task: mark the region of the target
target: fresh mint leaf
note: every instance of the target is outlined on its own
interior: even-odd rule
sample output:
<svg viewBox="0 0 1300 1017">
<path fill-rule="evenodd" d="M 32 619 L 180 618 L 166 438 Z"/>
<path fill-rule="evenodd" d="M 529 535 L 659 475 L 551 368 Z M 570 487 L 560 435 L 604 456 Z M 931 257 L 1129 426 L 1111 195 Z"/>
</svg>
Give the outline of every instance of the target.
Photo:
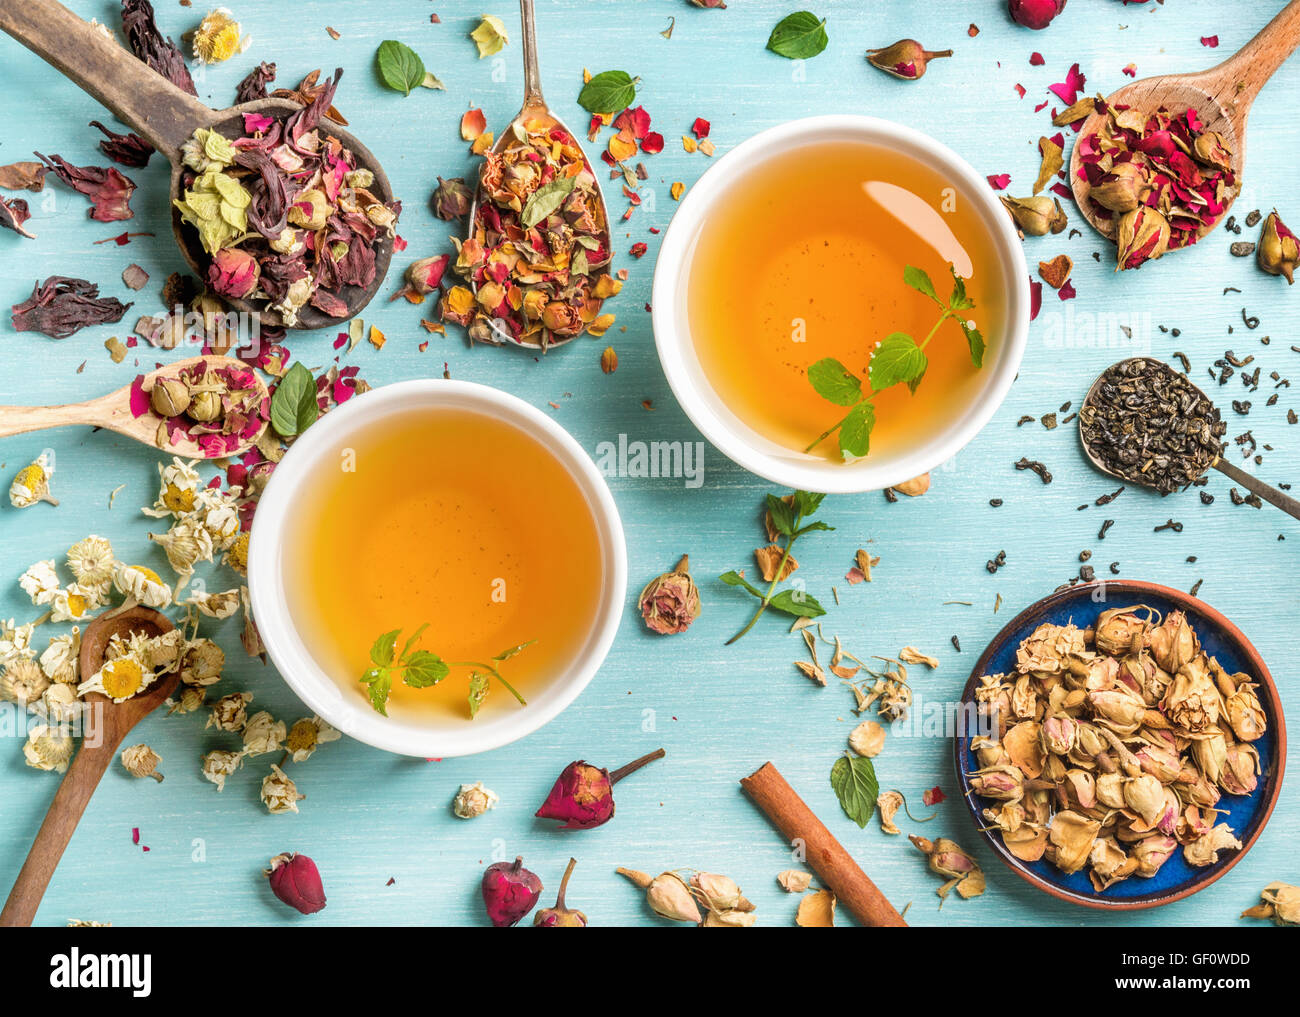
<svg viewBox="0 0 1300 1017">
<path fill-rule="evenodd" d="M 773 529 L 780 535 L 789 536 L 793 533 L 795 521 L 795 509 L 781 498 L 769 493 L 766 497 L 766 505 L 772 524 Z"/>
<path fill-rule="evenodd" d="M 843 406 L 852 406 L 862 398 L 861 380 L 835 358 L 824 358 L 811 365 L 808 370 L 808 378 L 817 393 L 832 403 Z"/>
<path fill-rule="evenodd" d="M 826 21 L 807 11 L 799 11 L 786 16 L 772 30 L 766 48 L 779 55 L 791 59 L 806 59 L 816 56 L 826 48 L 828 39 L 825 29 Z"/>
<path fill-rule="evenodd" d="M 864 402 L 854 407 L 843 421 L 839 430 L 839 448 L 847 457 L 860 458 L 864 457 L 869 453 L 870 435 L 875 423 L 874 409 L 870 403 Z"/>
<path fill-rule="evenodd" d="M 598 73 L 587 82 L 581 90 L 577 100 L 580 106 L 588 112 L 595 114 L 608 114 L 617 113 L 631 106 L 636 96 L 636 86 L 639 80 L 624 71 L 611 70 Z"/>
<path fill-rule="evenodd" d="M 375 668 L 365 673 L 360 681 L 368 686 L 368 694 L 372 707 L 382 715 L 387 716 L 386 704 L 390 695 L 392 678 L 391 673 L 387 668 Z"/>
<path fill-rule="evenodd" d="M 981 368 L 986 348 L 985 342 L 978 328 L 972 327 L 965 322 L 958 320 L 968 344 L 972 362 L 976 368 Z"/>
<path fill-rule="evenodd" d="M 397 40 L 387 40 L 381 43 L 376 53 L 376 65 L 381 79 L 388 88 L 409 95 L 412 89 L 421 86 L 424 82 L 426 70 L 422 60 L 411 48 Z"/>
<path fill-rule="evenodd" d="M 973 308 L 975 304 L 967 295 L 965 281 L 956 273 L 955 266 L 950 264 L 949 268 L 954 280 L 954 285 L 949 300 L 949 309 L 957 311 Z"/>
<path fill-rule="evenodd" d="M 415 688 L 425 688 L 438 683 L 449 674 L 450 668 L 440 657 L 430 651 L 418 650 L 413 653 L 404 662 L 405 667 L 403 681 L 407 686 Z"/>
<path fill-rule="evenodd" d="M 315 422 L 319 414 L 315 379 L 309 369 L 301 362 L 295 362 L 277 385 L 272 398 L 270 416 L 272 426 L 281 437 L 292 437 L 302 433 Z"/>
<path fill-rule="evenodd" d="M 893 332 L 883 340 L 874 353 L 869 370 L 870 382 L 874 391 L 878 392 L 904 381 L 914 394 L 928 367 L 928 359 L 912 337 L 903 332 Z"/>
<path fill-rule="evenodd" d="M 871 758 L 847 754 L 837 759 L 831 770 L 830 781 L 845 814 L 861 828 L 865 828 L 874 813 L 876 800 L 879 794 L 879 784 Z"/>
<path fill-rule="evenodd" d="M 402 630 L 398 629 L 381 635 L 372 646 L 370 653 L 371 661 L 380 667 L 386 667 L 392 664 L 394 659 L 396 641 Z"/>
<path fill-rule="evenodd" d="M 795 536 L 799 536 L 814 531 L 832 531 L 835 529 L 822 521 L 814 521 L 801 527 L 795 532 Z"/>
<path fill-rule="evenodd" d="M 816 618 L 826 614 L 825 610 L 815 598 L 801 590 L 785 589 L 775 594 L 768 603 L 771 608 L 798 617 Z"/>
<path fill-rule="evenodd" d="M 930 278 L 925 271 L 915 266 L 907 265 L 904 270 L 904 281 L 906 285 L 927 296 L 942 306 L 941 302 Z"/>
<path fill-rule="evenodd" d="M 558 209 L 574 188 L 577 178 L 572 176 L 561 176 L 540 187 L 530 195 L 522 210 L 521 221 L 526 228 L 531 228 L 537 225 Z"/>
<path fill-rule="evenodd" d="M 825 493 L 818 493 L 801 490 L 795 490 L 794 495 L 795 506 L 801 516 L 810 516 L 816 513 L 825 497 Z"/>
<path fill-rule="evenodd" d="M 515 656 L 529 646 L 533 645 L 537 640 L 533 639 L 517 645 L 494 656 L 493 660 L 498 663 L 503 662 Z"/>
<path fill-rule="evenodd" d="M 719 577 L 721 581 L 730 586 L 743 588 L 756 597 L 762 599 L 763 593 L 748 582 L 737 572 L 733 570 L 725 573 Z"/>
<path fill-rule="evenodd" d="M 419 638 L 428 627 L 427 622 L 417 628 L 404 645 L 398 660 L 405 660 Z"/>
<path fill-rule="evenodd" d="M 476 672 L 470 675 L 468 699 L 471 719 L 475 718 L 490 689 L 489 676 Z"/>
</svg>

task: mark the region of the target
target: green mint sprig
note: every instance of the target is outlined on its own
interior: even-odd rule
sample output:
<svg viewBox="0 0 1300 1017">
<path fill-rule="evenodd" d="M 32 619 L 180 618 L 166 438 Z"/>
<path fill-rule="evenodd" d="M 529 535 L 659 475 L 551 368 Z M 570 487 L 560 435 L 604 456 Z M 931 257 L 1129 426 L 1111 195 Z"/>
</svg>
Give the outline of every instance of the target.
<svg viewBox="0 0 1300 1017">
<path fill-rule="evenodd" d="M 747 633 L 769 607 L 775 610 L 797 617 L 817 618 L 825 614 L 825 609 L 810 595 L 801 589 L 791 588 L 776 590 L 795 541 L 803 534 L 815 531 L 832 531 L 832 527 L 821 521 L 803 522 L 817 512 L 825 495 L 800 490 L 794 492 L 790 502 L 773 494 L 766 495 L 766 507 L 776 533 L 786 538 L 773 578 L 765 592 L 752 585 L 739 573 L 733 570 L 720 575 L 720 580 L 730 586 L 741 588 L 760 601 L 755 613 L 745 627 L 729 640 L 726 645 L 734 643 Z"/>
<path fill-rule="evenodd" d="M 939 318 L 920 344 L 905 332 L 892 332 L 881 341 L 874 352 L 868 370 L 869 391 L 864 392 L 862 380 L 835 358 L 823 358 L 810 366 L 808 376 L 813 388 L 826 400 L 849 409 L 845 417 L 814 440 L 804 451 L 810 452 L 833 434 L 839 434 L 839 449 L 846 460 L 865 457 L 870 450 L 870 437 L 875 424 L 874 399 L 881 391 L 904 382 L 914 395 L 930 364 L 924 350 L 946 320 L 953 319 L 964 333 L 974 367 L 981 368 L 986 344 L 979 330 L 968 322 L 962 313 L 975 307 L 975 302 L 968 297 L 964 281 L 949 264 L 954 286 L 946 302 L 939 297 L 925 270 L 909 265 L 904 268 L 904 283 L 934 301 L 942 309 Z"/>
<path fill-rule="evenodd" d="M 493 677 L 512 694 L 521 705 L 526 705 L 525 699 L 500 673 L 498 666 L 537 641 L 531 640 L 513 647 L 493 657 L 491 662 L 462 661 L 449 663 L 433 652 L 414 647 L 429 625 L 420 625 L 406 641 L 400 653 L 395 649 L 402 630 L 398 629 L 382 634 L 371 647 L 370 656 L 373 666 L 362 675 L 360 682 L 367 686 L 371 706 L 384 717 L 394 678 L 400 676 L 403 684 L 413 688 L 431 687 L 445 679 L 455 667 L 471 667 L 468 699 L 471 719 L 476 716 L 490 688 L 490 681 Z"/>
</svg>

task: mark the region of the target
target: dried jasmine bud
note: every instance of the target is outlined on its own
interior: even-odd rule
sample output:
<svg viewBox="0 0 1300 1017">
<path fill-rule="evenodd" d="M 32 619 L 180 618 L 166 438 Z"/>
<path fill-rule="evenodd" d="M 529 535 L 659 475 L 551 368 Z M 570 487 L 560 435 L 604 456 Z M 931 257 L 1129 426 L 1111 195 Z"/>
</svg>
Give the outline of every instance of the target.
<svg viewBox="0 0 1300 1017">
<path fill-rule="evenodd" d="M 534 908 L 543 889 L 541 881 L 536 875 L 523 867 L 521 857 L 517 857 L 513 863 L 499 862 L 487 867 L 481 883 L 481 892 L 488 917 L 494 927 L 510 927 L 515 925 Z"/>
<path fill-rule="evenodd" d="M 872 65 L 890 75 L 903 80 L 916 80 L 925 75 L 929 60 L 951 57 L 953 50 L 929 51 L 914 39 L 903 39 L 887 47 L 867 51 L 867 59 Z"/>
<path fill-rule="evenodd" d="M 495 807 L 500 797 L 479 782 L 472 784 L 462 784 L 453 802 L 452 809 L 454 816 L 463 819 L 473 819 Z"/>
<path fill-rule="evenodd" d="M 1068 219 L 1058 200 L 1041 195 L 1021 199 L 1004 196 L 1000 198 L 1018 228 L 1028 236 L 1042 236 L 1049 233 L 1058 234 L 1064 230 L 1068 224 Z"/>
<path fill-rule="evenodd" d="M 698 904 L 687 883 L 674 872 L 665 872 L 654 878 L 643 872 L 619 867 L 616 872 L 646 890 L 647 903 L 656 914 L 673 921 L 684 921 L 699 925 L 703 920 Z"/>
<path fill-rule="evenodd" d="M 146 743 L 129 747 L 122 752 L 121 759 L 123 766 L 132 776 L 138 778 L 151 777 L 161 783 L 165 777 L 156 769 L 162 758 L 150 747 Z"/>
<path fill-rule="evenodd" d="M 586 915 L 579 910 L 566 908 L 565 896 L 569 880 L 576 865 L 576 859 L 571 857 L 560 884 L 555 907 L 539 910 L 534 918 L 534 927 L 585 927 L 589 924 Z"/>
<path fill-rule="evenodd" d="M 638 597 L 639 609 L 646 627 L 659 634 L 675 634 L 685 632 L 702 611 L 698 589 L 689 571 L 689 556 L 684 554 L 673 571 L 657 577 L 645 586 Z"/>
<path fill-rule="evenodd" d="M 191 398 L 189 386 L 184 382 L 176 378 L 161 378 L 156 381 L 150 394 L 150 404 L 155 413 L 165 418 L 175 417 L 185 413 L 190 408 Z"/>
<path fill-rule="evenodd" d="M 1285 276 L 1289 284 L 1294 283 L 1294 272 L 1300 259 L 1300 246 L 1295 235 L 1283 224 L 1275 209 L 1266 217 L 1257 250 L 1257 261 L 1260 268 L 1268 274 Z"/>
<path fill-rule="evenodd" d="M 1144 206 L 1124 214 L 1120 219 L 1117 230 L 1118 258 L 1116 271 L 1139 268 L 1144 262 L 1161 257 L 1168 248 L 1171 232 L 1169 222 L 1162 213 L 1153 208 Z"/>
<path fill-rule="evenodd" d="M 270 859 L 270 868 L 264 871 L 272 891 L 279 900 L 307 916 L 318 912 L 326 906 L 326 899 L 319 871 L 313 860 L 307 856 L 296 852 L 285 852 Z"/>
</svg>

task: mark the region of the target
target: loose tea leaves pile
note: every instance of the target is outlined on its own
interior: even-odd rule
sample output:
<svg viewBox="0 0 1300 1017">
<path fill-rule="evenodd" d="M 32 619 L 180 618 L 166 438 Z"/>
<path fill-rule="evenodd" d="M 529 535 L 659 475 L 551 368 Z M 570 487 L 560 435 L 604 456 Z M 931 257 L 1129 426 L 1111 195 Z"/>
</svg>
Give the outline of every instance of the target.
<svg viewBox="0 0 1300 1017">
<path fill-rule="evenodd" d="M 1159 360 L 1134 358 L 1113 365 L 1103 373 L 1079 414 L 1081 438 L 1086 448 L 1106 470 L 1128 481 L 1153 487 L 1163 495 L 1186 487 L 1199 478 L 1223 451 L 1226 426 L 1214 404 L 1189 380 Z"/>
</svg>

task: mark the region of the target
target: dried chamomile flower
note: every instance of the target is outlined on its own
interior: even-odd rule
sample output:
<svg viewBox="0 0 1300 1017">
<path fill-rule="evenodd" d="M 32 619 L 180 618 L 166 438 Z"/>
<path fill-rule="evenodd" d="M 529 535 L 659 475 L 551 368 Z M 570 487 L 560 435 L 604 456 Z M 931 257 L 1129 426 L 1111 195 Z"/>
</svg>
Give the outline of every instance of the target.
<svg viewBox="0 0 1300 1017">
<path fill-rule="evenodd" d="M 883 749 L 886 737 L 886 729 L 878 723 L 873 721 L 866 721 L 855 727 L 848 737 L 848 742 L 851 749 L 860 756 L 869 757 L 876 757 Z"/>
<path fill-rule="evenodd" d="M 30 646 L 35 624 L 16 625 L 12 618 L 0 623 L 0 668 L 19 658 L 31 659 L 37 656 Z"/>
<path fill-rule="evenodd" d="M 271 814 L 281 814 L 291 812 L 298 813 L 297 802 L 306 797 L 299 793 L 295 784 L 277 765 L 271 765 L 272 773 L 263 779 L 261 790 L 261 800 Z"/>
<path fill-rule="evenodd" d="M 276 721 L 268 711 L 260 711 L 249 718 L 243 728 L 244 753 L 251 757 L 280 750 L 287 735 L 287 730 L 284 722 Z"/>
<path fill-rule="evenodd" d="M 23 747 L 27 765 L 39 770 L 65 773 L 74 752 L 74 740 L 66 728 L 37 725 L 30 729 L 28 740 Z"/>
<path fill-rule="evenodd" d="M 195 712 L 203 707 L 206 702 L 206 689 L 198 686 L 185 686 L 180 689 L 178 697 L 170 701 L 168 713 L 182 715 Z"/>
<path fill-rule="evenodd" d="M 462 784 L 452 804 L 453 814 L 462 819 L 470 819 L 478 817 L 494 807 L 499 802 L 499 796 L 479 782 L 472 784 Z"/>
<path fill-rule="evenodd" d="M 67 564 L 77 583 L 88 588 L 101 589 L 111 584 L 113 577 L 116 561 L 111 544 L 107 539 L 94 535 L 90 535 L 73 545 L 67 552 Z"/>
<path fill-rule="evenodd" d="M 66 924 L 66 927 L 71 928 L 96 927 L 112 927 L 112 922 L 102 922 L 93 920 L 75 919 L 69 919 Z M 107 33 L 108 31 L 104 26 L 96 24 L 92 18 L 90 24 L 101 29 Z"/>
<path fill-rule="evenodd" d="M 223 559 L 223 563 L 241 576 L 247 577 L 249 538 L 248 532 L 241 532 L 227 550 Z"/>
<path fill-rule="evenodd" d="M 131 776 L 138 778 L 151 777 L 161 783 L 164 779 L 163 775 L 157 771 L 157 767 L 161 761 L 161 757 L 148 745 L 143 743 L 126 748 L 121 755 L 121 761 L 123 766 Z"/>
<path fill-rule="evenodd" d="M 195 607 L 199 613 L 205 616 L 220 620 L 233 616 L 240 609 L 240 594 L 238 589 L 213 593 L 193 593 L 185 600 L 179 603 Z"/>
<path fill-rule="evenodd" d="M 63 585 L 57 574 L 54 560 L 44 560 L 37 562 L 28 568 L 19 578 L 19 586 L 28 596 L 36 607 L 50 604 Z"/>
<path fill-rule="evenodd" d="M 801 893 L 807 890 L 811 884 L 812 875 L 806 871 L 789 869 L 778 873 L 776 882 L 788 893 Z"/>
<path fill-rule="evenodd" d="M 75 583 L 56 592 L 51 604 L 51 621 L 58 623 L 73 622 L 83 620 L 93 611 L 102 605 L 104 601 L 98 588 L 87 588 Z"/>
<path fill-rule="evenodd" d="M 241 534 L 242 526 L 238 505 L 233 496 L 212 488 L 204 488 L 199 495 L 196 513 L 200 518 L 203 526 L 208 532 L 215 550 L 227 551 Z"/>
<path fill-rule="evenodd" d="M 253 699 L 253 694 L 246 692 L 226 695 L 211 705 L 211 713 L 204 728 L 215 727 L 219 731 L 237 732 L 242 731 L 248 721 L 247 706 Z M 269 718 L 270 714 L 258 714 Z"/>
<path fill-rule="evenodd" d="M 84 704 L 77 698 L 76 691 L 71 684 L 54 683 L 50 685 L 42 695 L 40 700 L 32 710 L 46 719 L 48 723 L 58 725 L 68 725 L 73 723 L 82 715 Z"/>
<path fill-rule="evenodd" d="M 285 743 L 285 748 L 294 762 L 302 762 L 308 759 L 320 745 L 337 740 L 341 737 L 340 732 L 317 716 L 297 720 L 289 730 Z"/>
<path fill-rule="evenodd" d="M 1261 903 L 1242 913 L 1241 917 L 1271 919 L 1279 926 L 1293 926 L 1300 925 L 1300 888 L 1278 881 L 1269 884 L 1261 893 Z"/>
<path fill-rule="evenodd" d="M 182 578 L 177 591 L 193 573 L 195 565 L 200 562 L 212 562 L 214 550 L 211 534 L 196 516 L 190 515 L 178 519 L 165 534 L 148 534 L 149 539 L 161 545 L 173 570 Z"/>
<path fill-rule="evenodd" d="M 207 14 L 193 34 L 192 46 L 195 59 L 201 64 L 210 64 L 223 62 L 238 53 L 244 52 L 251 42 L 251 38 L 241 35 L 241 27 L 227 8 L 221 7 Z"/>
<path fill-rule="evenodd" d="M 251 605 L 251 598 L 248 586 L 243 586 L 240 590 L 241 601 L 243 609 L 243 627 L 241 633 L 241 642 L 247 654 L 252 657 L 263 656 L 266 651 L 254 618 Z"/>
<path fill-rule="evenodd" d="M 221 679 L 225 664 L 225 653 L 215 642 L 208 639 L 199 639 L 190 643 L 186 648 L 181 661 L 180 680 L 185 686 L 204 687 L 215 684 Z"/>
<path fill-rule="evenodd" d="M 130 600 L 147 607 L 158 609 L 168 606 L 172 599 L 172 590 L 155 572 L 145 566 L 117 563 L 114 574 L 114 584 L 118 591 Z"/>
<path fill-rule="evenodd" d="M 29 508 L 42 500 L 57 506 L 59 502 L 50 494 L 50 482 L 54 469 L 47 455 L 42 453 L 37 459 L 18 472 L 11 484 L 9 491 L 9 497 L 12 505 L 17 508 Z"/>
<path fill-rule="evenodd" d="M 136 695 L 154 681 L 156 677 L 153 671 L 145 667 L 140 660 L 132 656 L 124 656 L 105 662 L 99 672 L 77 687 L 78 696 L 84 697 L 92 692 L 106 696 L 118 704 Z"/>
<path fill-rule="evenodd" d="M 823 889 L 808 894 L 801 899 L 795 917 L 796 924 L 801 927 L 833 927 L 835 910 L 837 901 L 831 890 Z"/>
<path fill-rule="evenodd" d="M 239 751 L 217 750 L 212 750 L 201 757 L 202 766 L 201 771 L 203 777 L 216 785 L 219 792 L 223 790 L 226 778 L 232 775 L 242 764 L 244 753 Z"/>
<path fill-rule="evenodd" d="M 153 506 L 142 509 L 144 514 L 153 518 L 172 516 L 178 518 L 194 511 L 202 481 L 194 467 L 198 460 L 187 462 L 175 456 L 170 465 L 159 464 L 160 484 L 159 495 Z"/>
<path fill-rule="evenodd" d="M 16 658 L 6 665 L 0 675 L 0 700 L 26 705 L 36 703 L 51 684 L 50 679 L 46 676 L 37 662 L 28 658 Z"/>
</svg>

